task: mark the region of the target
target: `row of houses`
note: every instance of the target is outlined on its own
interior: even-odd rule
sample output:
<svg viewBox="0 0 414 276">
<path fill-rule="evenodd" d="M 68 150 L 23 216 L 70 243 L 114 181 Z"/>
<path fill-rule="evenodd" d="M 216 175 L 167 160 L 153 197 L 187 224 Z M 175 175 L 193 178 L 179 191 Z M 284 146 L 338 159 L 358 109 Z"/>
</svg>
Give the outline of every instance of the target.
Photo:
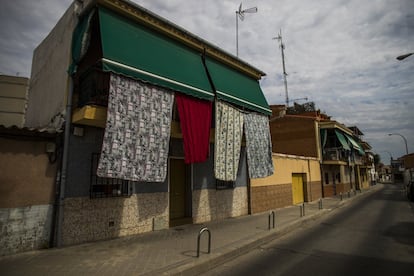
<svg viewBox="0 0 414 276">
<path fill-rule="evenodd" d="M 265 73 L 155 14 L 129 1 L 113 0 L 74 1 L 56 26 L 34 52 L 31 78 L 17 88 L 26 102 L 12 110 L 8 104 L 1 107 L 5 114 L 19 114 L 18 119 L 2 116 L 0 132 L 0 187 L 1 255 L 39 248 L 69 245 L 136 234 L 168 228 L 183 224 L 198 223 L 252 214 L 332 196 L 349 191 L 368 188 L 375 174 L 370 146 L 362 140 L 363 133 L 356 127 L 348 127 L 313 109 L 299 110 L 276 105 L 269 106 L 258 82 Z M 3 76 L 1 82 L 16 88 L 16 78 Z M 2 98 L 12 101 L 16 96 L 10 95 Z M 8 85 L 0 91 L 11 91 Z"/>
</svg>

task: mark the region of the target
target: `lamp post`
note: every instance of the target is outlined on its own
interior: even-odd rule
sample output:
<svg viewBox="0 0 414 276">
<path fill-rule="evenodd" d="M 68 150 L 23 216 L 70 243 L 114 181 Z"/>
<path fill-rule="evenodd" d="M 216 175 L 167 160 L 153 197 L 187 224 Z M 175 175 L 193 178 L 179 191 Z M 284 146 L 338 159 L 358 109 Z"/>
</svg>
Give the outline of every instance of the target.
<svg viewBox="0 0 414 276">
<path fill-rule="evenodd" d="M 409 53 L 407 54 L 401 55 L 397 57 L 396 58 L 396 59 L 401 61 L 402 60 L 414 54 L 414 53 Z"/>
<path fill-rule="evenodd" d="M 242 10 L 242 4 L 241 2 L 238 11 L 236 11 L 236 54 L 238 58 L 238 19 L 242 20 L 243 22 L 245 14 L 246 13 L 255 13 L 259 10 L 258 9 L 257 7 L 254 7 Z"/>
<path fill-rule="evenodd" d="M 403 139 L 405 143 L 406 153 L 408 156 L 408 147 L 406 138 L 402 135 L 398 133 L 390 133 L 387 135 L 391 136 L 393 135 L 397 135 L 399 136 Z"/>
</svg>

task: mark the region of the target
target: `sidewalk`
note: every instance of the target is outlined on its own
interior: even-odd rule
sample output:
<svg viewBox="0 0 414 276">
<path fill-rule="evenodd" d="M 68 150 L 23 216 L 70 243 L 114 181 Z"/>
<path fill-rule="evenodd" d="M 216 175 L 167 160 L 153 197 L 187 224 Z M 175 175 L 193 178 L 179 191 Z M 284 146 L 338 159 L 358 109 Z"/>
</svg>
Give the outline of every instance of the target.
<svg viewBox="0 0 414 276">
<path fill-rule="evenodd" d="M 187 225 L 149 233 L 106 241 L 102 241 L 56 249 L 51 249 L 28 252 L 0 258 L 0 270 L 2 275 L 147 275 L 195 275 L 203 272 L 215 266 L 245 253 L 251 249 L 279 237 L 336 209 L 383 187 L 383 185 L 379 184 L 365 191 L 343 195 L 343 200 L 338 197 L 326 198 L 322 201 L 323 209 L 319 209 L 319 201 L 305 203 L 305 216 L 301 216 L 300 206 L 291 206 L 275 210 L 275 228 L 269 229 L 269 212 L 195 225 Z M 205 226 L 211 231 L 211 253 L 207 255 L 208 232 L 204 232 L 201 237 L 201 248 L 200 257 L 197 259 L 197 239 L 199 231 Z"/>
</svg>

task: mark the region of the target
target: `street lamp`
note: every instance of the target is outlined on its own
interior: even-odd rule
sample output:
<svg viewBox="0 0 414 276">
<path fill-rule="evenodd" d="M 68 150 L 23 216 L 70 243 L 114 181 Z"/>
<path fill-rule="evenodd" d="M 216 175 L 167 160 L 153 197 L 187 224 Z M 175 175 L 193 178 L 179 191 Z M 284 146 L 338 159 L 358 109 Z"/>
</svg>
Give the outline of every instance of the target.
<svg viewBox="0 0 414 276">
<path fill-rule="evenodd" d="M 258 9 L 257 7 L 254 7 L 242 10 L 242 4 L 241 2 L 238 11 L 236 11 L 236 53 L 238 58 L 238 19 L 239 19 L 243 21 L 244 19 L 245 13 L 255 13 L 259 10 Z"/>
<path fill-rule="evenodd" d="M 401 137 L 403 138 L 401 139 L 403 139 L 405 143 L 406 153 L 408 156 L 408 147 L 406 138 L 402 135 L 398 133 L 390 133 L 387 135 L 391 136 L 393 135 L 397 135 Z"/>
<path fill-rule="evenodd" d="M 401 55 L 397 57 L 396 58 L 396 59 L 401 61 L 402 60 L 414 54 L 414 53 L 409 53 L 407 54 Z"/>
</svg>

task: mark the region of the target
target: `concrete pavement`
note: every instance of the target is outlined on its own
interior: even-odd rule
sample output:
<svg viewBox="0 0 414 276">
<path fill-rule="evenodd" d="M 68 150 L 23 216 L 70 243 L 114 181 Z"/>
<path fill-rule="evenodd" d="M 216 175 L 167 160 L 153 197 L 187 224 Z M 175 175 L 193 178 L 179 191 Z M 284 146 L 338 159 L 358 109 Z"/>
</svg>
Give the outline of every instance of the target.
<svg viewBox="0 0 414 276">
<path fill-rule="evenodd" d="M 0 275 L 177 275 L 195 275 L 208 270 L 213 267 L 245 253 L 251 249 L 269 241 L 277 238 L 336 209 L 383 187 L 381 183 L 365 191 L 343 195 L 343 201 L 339 197 L 323 198 L 321 210 L 318 201 L 305 204 L 304 216 L 301 216 L 300 206 L 291 206 L 274 210 L 275 218 L 275 228 L 273 228 L 273 216 L 268 212 L 194 225 L 186 225 L 139 235 L 61 248 L 57 248 L 35 251 L 8 256 L 0 257 Z M 203 227 L 207 227 L 211 234 L 211 253 L 207 254 L 208 240 L 208 232 L 206 231 L 201 235 L 200 244 L 200 256 L 197 258 L 197 239 L 199 232 Z M 269 230 L 269 215 L 271 219 Z"/>
</svg>

